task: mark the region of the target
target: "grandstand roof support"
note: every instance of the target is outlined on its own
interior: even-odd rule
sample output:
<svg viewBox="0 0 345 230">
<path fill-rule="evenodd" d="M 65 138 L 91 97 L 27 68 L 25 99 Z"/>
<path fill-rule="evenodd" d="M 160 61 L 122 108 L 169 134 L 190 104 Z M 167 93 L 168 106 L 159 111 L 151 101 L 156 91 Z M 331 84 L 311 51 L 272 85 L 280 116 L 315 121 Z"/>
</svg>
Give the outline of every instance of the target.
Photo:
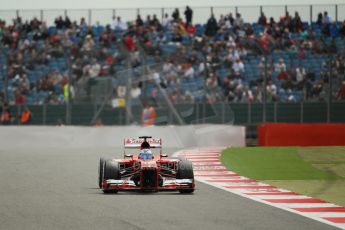
<svg viewBox="0 0 345 230">
<path fill-rule="evenodd" d="M 92 24 L 92 11 L 90 8 L 88 11 L 88 25 L 91 26 Z"/>
<path fill-rule="evenodd" d="M 310 6 L 310 26 L 312 24 L 313 20 L 313 8 L 311 4 Z"/>
<path fill-rule="evenodd" d="M 267 100 L 267 83 L 268 67 L 268 59 L 266 53 L 264 56 L 264 73 L 263 96 L 263 122 L 266 122 L 267 118 Z"/>
<path fill-rule="evenodd" d="M 304 121 L 304 103 L 305 102 L 301 101 L 300 106 L 300 123 L 303 123 Z"/>
<path fill-rule="evenodd" d="M 251 124 L 252 120 L 251 122 L 252 107 L 252 103 L 247 103 L 247 109 L 248 107 L 247 112 L 248 110 L 247 115 L 247 123 L 250 124 Z"/>
<path fill-rule="evenodd" d="M 274 105 L 274 122 L 278 122 L 278 115 L 277 117 L 278 111 L 278 104 L 275 100 Z"/>
<path fill-rule="evenodd" d="M 332 75 L 332 65 L 333 57 L 332 59 L 332 54 L 329 50 L 329 61 L 328 68 L 329 66 L 328 83 L 328 95 L 327 112 L 327 123 L 330 123 L 331 119 L 330 115 L 331 115 L 332 96 L 332 80 L 333 82 Z"/>
<path fill-rule="evenodd" d="M 335 5 L 335 21 L 338 22 L 338 5 Z"/>
</svg>

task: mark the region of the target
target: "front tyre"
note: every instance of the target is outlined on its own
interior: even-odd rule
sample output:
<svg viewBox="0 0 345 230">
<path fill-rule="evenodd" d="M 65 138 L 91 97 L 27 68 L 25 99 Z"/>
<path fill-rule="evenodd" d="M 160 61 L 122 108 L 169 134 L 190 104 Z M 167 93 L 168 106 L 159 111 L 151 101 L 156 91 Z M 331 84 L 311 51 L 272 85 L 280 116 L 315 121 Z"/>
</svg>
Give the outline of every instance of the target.
<svg viewBox="0 0 345 230">
<path fill-rule="evenodd" d="M 180 179 L 193 179 L 194 181 L 194 175 L 192 162 L 185 159 L 184 159 L 180 161 L 178 165 L 177 177 L 175 178 Z M 192 193 L 194 192 L 194 188 L 189 188 L 187 189 L 180 189 L 179 192 L 182 193 Z"/>
<path fill-rule="evenodd" d="M 106 160 L 105 158 L 101 157 L 100 159 L 98 173 L 98 180 L 99 188 L 102 188 L 103 178 L 103 172 L 104 164 Z"/>
<path fill-rule="evenodd" d="M 119 180 L 120 178 L 120 170 L 119 165 L 117 161 L 110 160 L 106 160 L 104 164 L 103 170 L 104 179 L 106 180 L 110 179 Z M 104 189 L 103 192 L 106 193 L 116 193 L 119 191 L 115 189 L 108 190 L 110 189 Z"/>
</svg>

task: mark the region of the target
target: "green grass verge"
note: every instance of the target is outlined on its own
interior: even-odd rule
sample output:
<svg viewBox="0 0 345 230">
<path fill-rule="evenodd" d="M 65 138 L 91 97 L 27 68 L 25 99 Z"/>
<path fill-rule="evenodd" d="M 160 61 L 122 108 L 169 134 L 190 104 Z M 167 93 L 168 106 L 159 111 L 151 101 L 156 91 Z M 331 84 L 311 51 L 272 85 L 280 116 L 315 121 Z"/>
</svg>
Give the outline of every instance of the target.
<svg viewBox="0 0 345 230">
<path fill-rule="evenodd" d="M 298 151 L 298 147 L 270 147 L 266 148 L 258 147 L 252 148 L 231 148 L 224 151 L 221 157 L 222 162 L 230 169 L 244 176 L 259 180 L 288 180 L 325 179 L 339 179 L 340 177 L 334 173 L 320 170 L 312 166 L 312 164 L 303 160 Z"/>
<path fill-rule="evenodd" d="M 253 148 L 231 148 L 226 150 L 222 153 L 221 160 L 229 169 L 244 176 L 262 181 L 275 186 L 322 199 L 345 206 L 345 171 L 345 147 L 314 147 L 310 148 L 304 147 L 255 147 Z"/>
</svg>

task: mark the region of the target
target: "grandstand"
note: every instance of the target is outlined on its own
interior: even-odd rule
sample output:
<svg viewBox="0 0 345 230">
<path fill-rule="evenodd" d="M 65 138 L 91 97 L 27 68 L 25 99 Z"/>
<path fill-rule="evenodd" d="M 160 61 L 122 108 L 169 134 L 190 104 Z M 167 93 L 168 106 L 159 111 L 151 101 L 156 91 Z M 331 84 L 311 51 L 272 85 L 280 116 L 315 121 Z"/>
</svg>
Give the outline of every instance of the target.
<svg viewBox="0 0 345 230">
<path fill-rule="evenodd" d="M 217 121 L 233 122 L 234 118 L 224 119 L 225 114 L 232 114 L 237 103 L 253 104 L 314 102 L 327 103 L 327 121 L 332 121 L 330 111 L 334 107 L 338 111 L 337 116 L 342 116 L 344 112 L 341 105 L 331 106 L 328 102 L 345 100 L 345 94 L 342 85 L 345 80 L 345 18 L 331 18 L 326 11 L 315 15 L 315 18 L 301 18 L 297 12 L 286 12 L 277 19 L 271 18 L 262 11 L 255 21 L 245 21 L 236 7 L 236 11 L 218 15 L 214 14 L 202 23 L 186 24 L 182 10 L 174 19 L 171 14 L 153 15 L 142 15 L 125 22 L 121 17 L 116 15 L 105 24 L 91 24 L 91 18 L 70 19 L 67 15 L 56 15 L 54 22 L 49 25 L 44 20 L 35 18 L 25 21 L 19 15 L 12 21 L 0 21 L 0 56 L 1 76 L 0 80 L 1 100 L 12 105 L 29 105 L 35 108 L 58 105 L 63 109 L 65 104 L 76 108 L 86 106 L 89 113 L 84 124 L 94 120 L 122 98 L 126 101 L 124 117 L 133 117 L 125 123 L 140 119 L 137 114 L 143 104 L 153 103 L 164 113 L 170 112 L 174 118 L 163 118 L 164 122 L 175 123 L 182 112 L 177 108 L 183 104 L 199 104 L 215 105 L 222 102 L 227 105 L 221 109 L 223 118 Z M 42 117 L 46 116 L 45 109 L 36 109 Z M 196 108 L 192 113 L 184 109 L 185 116 L 200 110 Z M 303 122 L 302 112 L 296 112 L 300 115 L 298 119 Z M 203 114 L 210 109 L 203 107 Z M 41 121 L 46 123 L 47 116 Z M 219 110 L 213 108 L 219 116 Z M 301 110 L 304 105 L 298 104 Z M 268 113 L 265 106 L 264 113 Z"/>
</svg>

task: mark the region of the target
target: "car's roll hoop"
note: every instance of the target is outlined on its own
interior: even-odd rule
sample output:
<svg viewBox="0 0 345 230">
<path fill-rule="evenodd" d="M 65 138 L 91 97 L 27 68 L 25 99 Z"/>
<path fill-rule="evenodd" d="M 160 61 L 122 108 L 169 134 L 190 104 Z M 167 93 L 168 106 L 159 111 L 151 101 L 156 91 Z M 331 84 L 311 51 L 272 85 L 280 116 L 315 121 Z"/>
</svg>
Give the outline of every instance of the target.
<svg viewBox="0 0 345 230">
<path fill-rule="evenodd" d="M 130 138 L 125 138 L 124 141 L 124 148 L 129 149 L 133 148 L 136 149 L 140 149 L 142 148 L 142 144 L 146 142 L 148 144 L 147 148 L 162 148 L 162 142 L 161 138 L 153 138 L 150 136 L 142 136 L 138 138 L 140 139 Z"/>
<path fill-rule="evenodd" d="M 124 156 L 126 156 L 126 149 L 147 149 L 156 148 L 160 149 L 160 157 L 167 157 L 162 154 L 162 139 L 160 138 L 152 138 L 152 136 L 141 136 L 137 139 L 133 138 L 125 138 L 124 141 Z"/>
</svg>

